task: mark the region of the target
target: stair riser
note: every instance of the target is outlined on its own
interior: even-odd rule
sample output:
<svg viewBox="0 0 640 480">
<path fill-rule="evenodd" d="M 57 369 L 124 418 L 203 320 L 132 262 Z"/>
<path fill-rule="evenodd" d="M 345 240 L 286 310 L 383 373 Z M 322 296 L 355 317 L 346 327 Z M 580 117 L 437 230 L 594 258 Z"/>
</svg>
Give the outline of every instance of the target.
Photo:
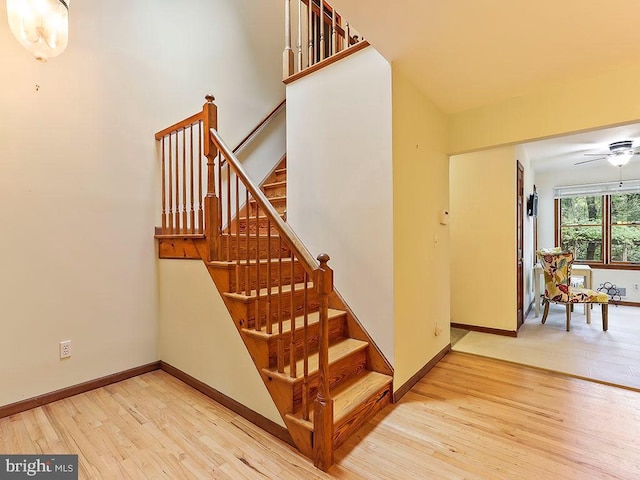
<svg viewBox="0 0 640 480">
<path fill-rule="evenodd" d="M 236 236 L 232 235 L 231 237 L 225 236 L 221 237 L 220 259 L 227 259 L 227 245 L 230 246 L 229 260 L 233 260 L 237 259 L 238 252 L 236 246 L 239 242 L 240 250 L 240 259 L 247 259 L 247 254 L 246 237 L 240 236 L 238 243 Z M 267 238 L 260 238 L 258 242 L 255 237 L 249 236 L 248 258 L 255 259 L 256 255 L 256 246 L 259 242 L 259 259 L 266 259 L 268 250 Z M 290 251 L 283 240 L 280 246 L 278 237 L 272 237 L 270 249 L 270 258 L 290 257 Z"/>
<path fill-rule="evenodd" d="M 378 412 L 383 408 L 391 403 L 392 395 L 392 386 L 389 384 L 369 398 L 367 402 L 361 404 L 348 416 L 340 421 L 340 423 L 334 426 L 334 448 L 338 448 L 341 445 L 356 431 L 363 425 L 369 421 Z"/>
<path fill-rule="evenodd" d="M 280 199 L 275 198 L 270 200 L 272 204 L 278 213 L 282 215 L 286 209 L 286 198 Z M 256 203 L 250 203 L 250 216 L 255 216 L 258 209 Z M 261 208 L 259 212 L 264 213 Z"/>
<path fill-rule="evenodd" d="M 282 262 L 281 274 L 277 263 L 271 265 L 270 282 L 268 282 L 268 266 L 264 264 L 260 265 L 260 288 L 266 288 L 268 283 L 271 286 L 278 286 L 281 277 L 283 285 L 287 285 L 291 283 L 291 262 Z M 229 291 L 238 291 L 236 286 L 239 282 L 240 292 L 246 291 L 246 267 L 241 265 L 239 268 L 233 267 L 229 269 Z M 304 269 L 298 261 L 294 261 L 294 283 L 302 283 L 304 280 Z M 255 291 L 257 283 L 257 270 L 255 265 L 249 267 L 249 288 Z M 312 288 L 312 282 L 309 280 L 309 288 Z M 236 272 L 238 269 L 239 275 Z"/>
<path fill-rule="evenodd" d="M 346 336 L 346 318 L 342 316 L 330 318 L 329 325 L 329 336 L 330 342 Z M 319 322 L 308 326 L 307 341 L 308 354 L 314 353 L 318 350 L 319 332 Z M 278 340 L 275 338 L 269 340 L 269 367 L 277 367 L 277 362 Z M 304 343 L 303 332 L 299 328 L 296 333 L 296 359 L 300 359 L 303 355 Z M 291 332 L 286 332 L 282 337 L 285 358 L 288 359 L 291 345 Z"/>
<path fill-rule="evenodd" d="M 241 234 L 245 234 L 247 230 L 247 223 L 249 228 L 249 233 L 255 235 L 256 227 L 259 228 L 259 233 L 262 235 L 266 235 L 268 231 L 268 225 L 269 223 L 267 218 L 257 218 L 249 216 L 248 223 L 246 217 L 241 217 L 237 223 L 237 227 Z M 278 235 L 278 231 L 273 224 L 271 227 L 271 235 Z M 235 227 L 231 230 L 235 232 Z"/>
<path fill-rule="evenodd" d="M 366 368 L 366 350 L 361 350 L 346 357 L 330 365 L 329 386 L 331 389 L 346 379 L 356 375 Z M 293 392 L 293 411 L 296 412 L 302 407 L 302 398 L 303 386 L 301 381 L 294 385 Z M 319 376 L 317 371 L 309 376 L 310 391 L 309 396 L 310 399 L 316 399 Z"/>
<path fill-rule="evenodd" d="M 229 297 L 229 302 L 234 312 L 234 317 L 239 328 L 255 328 L 256 308 L 256 301 L 252 301 L 245 303 Z M 281 296 L 275 294 L 271 296 L 270 314 L 273 324 L 277 323 L 280 311 L 283 321 L 291 318 L 291 292 L 283 292 Z M 304 312 L 304 291 L 296 291 L 294 295 L 294 316 L 301 316 Z M 318 296 L 310 284 L 308 291 L 308 312 L 314 312 L 318 310 L 319 306 Z M 261 325 L 265 325 L 268 306 L 267 297 L 265 296 L 260 298 L 259 316 Z"/>
<path fill-rule="evenodd" d="M 274 197 L 286 197 L 286 183 L 281 185 L 268 185 L 263 187 L 263 190 L 267 198 Z"/>
<path fill-rule="evenodd" d="M 274 182 L 286 181 L 287 177 L 287 173 L 286 169 L 282 170 L 276 170 L 275 173 L 275 177 Z"/>
<path fill-rule="evenodd" d="M 281 377 L 275 376 L 263 371 L 263 377 L 268 388 L 276 398 L 279 398 L 285 413 L 294 413 L 299 411 L 302 407 L 302 403 L 303 381 L 298 381 L 293 384 L 293 389 L 291 384 L 282 380 Z M 362 350 L 356 352 L 330 364 L 330 371 L 329 378 L 330 388 L 333 387 L 350 376 L 355 375 L 365 369 L 366 357 L 366 353 Z M 309 387 L 309 408 L 313 410 L 313 401 L 316 399 L 319 376 L 317 370 L 308 377 Z"/>
</svg>

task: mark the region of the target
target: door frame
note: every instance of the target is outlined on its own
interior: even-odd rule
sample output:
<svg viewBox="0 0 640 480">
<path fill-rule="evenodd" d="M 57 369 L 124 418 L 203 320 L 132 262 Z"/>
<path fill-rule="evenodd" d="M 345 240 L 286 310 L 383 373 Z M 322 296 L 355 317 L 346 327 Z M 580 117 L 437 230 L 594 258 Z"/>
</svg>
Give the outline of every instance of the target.
<svg viewBox="0 0 640 480">
<path fill-rule="evenodd" d="M 516 316 L 517 324 L 516 331 L 520 328 L 524 322 L 524 205 L 524 166 L 517 160 L 516 185 L 516 277 L 517 303 Z"/>
</svg>

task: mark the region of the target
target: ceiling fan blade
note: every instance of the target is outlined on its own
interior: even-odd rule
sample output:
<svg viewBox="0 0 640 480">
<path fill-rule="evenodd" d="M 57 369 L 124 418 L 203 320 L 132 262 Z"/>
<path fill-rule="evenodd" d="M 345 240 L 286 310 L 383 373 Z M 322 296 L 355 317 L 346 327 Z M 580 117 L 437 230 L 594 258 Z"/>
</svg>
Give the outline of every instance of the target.
<svg viewBox="0 0 640 480">
<path fill-rule="evenodd" d="M 578 162 L 573 165 L 579 165 L 589 163 L 596 161 L 597 161 L 608 158 L 605 156 L 601 156 L 603 157 L 586 160 L 579 162 Z"/>
</svg>

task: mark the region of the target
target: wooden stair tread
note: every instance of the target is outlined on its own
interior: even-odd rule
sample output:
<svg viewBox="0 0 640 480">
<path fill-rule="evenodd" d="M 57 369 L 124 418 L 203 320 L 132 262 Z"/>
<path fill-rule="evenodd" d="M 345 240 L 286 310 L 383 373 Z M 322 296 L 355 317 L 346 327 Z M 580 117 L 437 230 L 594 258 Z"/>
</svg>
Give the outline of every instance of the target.
<svg viewBox="0 0 640 480">
<path fill-rule="evenodd" d="M 155 234 L 153 238 L 160 239 L 182 238 L 187 239 L 204 239 L 206 235 L 202 234 L 179 233 L 168 233 L 164 234 Z"/>
<path fill-rule="evenodd" d="M 237 260 L 231 260 L 227 261 L 219 260 L 205 262 L 209 265 L 220 268 L 224 268 L 233 267 L 238 264 Z M 262 265 L 269 263 L 269 262 L 277 265 L 280 261 L 284 264 L 290 265 L 291 261 L 290 257 L 273 257 L 270 259 L 259 259 L 259 263 Z M 255 266 L 256 262 L 255 258 L 249 260 L 249 266 Z M 247 260 L 241 260 L 239 264 L 243 267 L 247 265 Z M 296 258 L 293 262 L 299 262 Z"/>
<path fill-rule="evenodd" d="M 260 215 L 257 217 L 254 215 L 250 215 L 248 220 L 253 220 L 257 219 L 262 220 L 266 220 L 269 218 L 265 215 Z M 247 217 L 246 216 L 241 214 L 238 220 L 241 221 L 246 221 Z M 280 212 L 279 216 L 283 219 L 284 219 L 285 214 Z"/>
<path fill-rule="evenodd" d="M 348 418 L 353 411 L 363 403 L 382 389 L 392 381 L 392 377 L 373 371 L 366 370 L 331 389 L 331 397 L 334 401 L 334 425 L 339 424 L 343 419 Z M 312 432 L 313 428 L 314 410 L 310 407 L 310 415 L 309 420 L 304 420 L 302 411 L 292 414 L 287 414 L 287 417 Z"/>
<path fill-rule="evenodd" d="M 286 186 L 287 182 L 285 181 L 277 181 L 279 182 L 274 182 L 262 185 L 262 189 L 271 188 L 285 186 Z"/>
<path fill-rule="evenodd" d="M 279 335 L 279 325 L 276 323 L 272 325 L 272 334 L 266 334 L 266 325 L 259 330 L 257 330 L 250 328 L 243 328 L 242 331 L 246 334 L 258 338 L 266 340 L 275 335 Z M 328 316 L 329 320 L 333 319 L 346 314 L 345 310 L 328 309 Z M 308 312 L 308 326 L 315 324 L 319 322 L 319 312 Z M 304 316 L 299 316 L 295 318 L 296 331 L 302 336 L 302 328 L 304 324 Z M 282 321 L 283 329 L 283 333 L 287 333 L 291 331 L 291 320 L 290 319 Z"/>
<path fill-rule="evenodd" d="M 252 294 L 246 295 L 245 293 L 225 292 L 224 295 L 229 298 L 241 301 L 246 303 L 251 301 L 255 301 L 257 297 L 255 290 L 251 290 Z M 291 292 L 291 284 L 286 284 L 281 286 L 275 286 L 271 287 L 271 296 L 277 296 L 281 290 L 282 294 Z M 294 286 L 294 292 L 303 291 L 305 286 L 305 283 L 296 283 Z M 260 289 L 260 298 L 266 298 L 267 296 L 268 288 L 266 287 Z M 313 291 L 313 286 L 311 282 L 307 284 L 309 291 Z"/>
<path fill-rule="evenodd" d="M 334 363 L 350 355 L 368 347 L 368 343 L 366 342 L 347 337 L 339 340 L 329 346 L 329 364 Z M 303 358 L 296 361 L 296 372 L 297 376 L 293 379 L 290 375 L 290 364 L 285 365 L 284 372 L 279 373 L 276 367 L 262 370 L 271 377 L 278 378 L 289 383 L 303 380 L 304 365 Z M 310 375 L 318 371 L 319 359 L 318 352 L 308 354 L 308 370 Z"/>
<path fill-rule="evenodd" d="M 271 203 L 276 202 L 286 201 L 287 200 L 287 196 L 276 196 L 272 197 L 268 197 L 268 199 Z M 250 204 L 255 204 L 258 202 L 252 197 L 249 201 Z"/>
</svg>

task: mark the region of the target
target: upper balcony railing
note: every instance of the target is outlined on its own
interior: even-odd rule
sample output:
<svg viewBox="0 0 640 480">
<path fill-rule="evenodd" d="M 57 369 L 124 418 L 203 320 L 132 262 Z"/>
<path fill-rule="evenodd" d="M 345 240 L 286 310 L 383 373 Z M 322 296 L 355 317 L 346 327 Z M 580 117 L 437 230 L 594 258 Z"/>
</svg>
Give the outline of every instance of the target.
<svg viewBox="0 0 640 480">
<path fill-rule="evenodd" d="M 283 54 L 283 76 L 285 84 L 369 45 L 361 35 L 350 26 L 349 22 L 324 0 L 294 0 L 294 8 L 291 7 L 291 0 L 285 0 L 285 46 Z M 296 45 L 292 46 L 292 29 L 297 30 Z"/>
</svg>

